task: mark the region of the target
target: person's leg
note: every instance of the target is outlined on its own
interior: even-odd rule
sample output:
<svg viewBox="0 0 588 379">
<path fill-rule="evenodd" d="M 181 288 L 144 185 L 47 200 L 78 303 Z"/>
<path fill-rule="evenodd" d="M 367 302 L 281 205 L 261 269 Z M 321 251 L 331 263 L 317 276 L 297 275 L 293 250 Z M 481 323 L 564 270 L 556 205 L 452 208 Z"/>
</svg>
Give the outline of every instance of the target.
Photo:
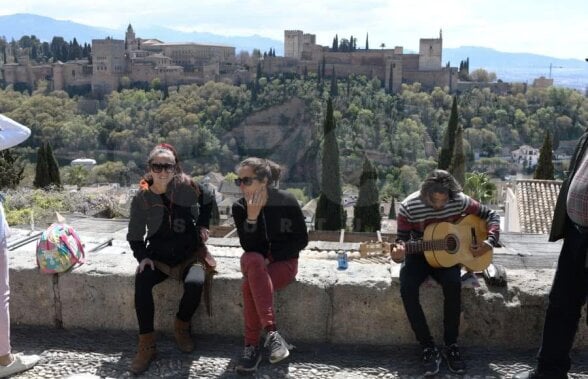
<svg viewBox="0 0 588 379">
<path fill-rule="evenodd" d="M 417 339 L 422 347 L 430 347 L 435 345 L 429 329 L 419 298 L 420 286 L 429 275 L 430 268 L 423 256 L 417 255 L 407 256 L 405 263 L 401 269 L 400 274 L 400 291 L 406 313 L 412 329 Z"/>
<path fill-rule="evenodd" d="M 179 349 L 183 352 L 188 353 L 194 351 L 194 343 L 190 334 L 191 326 L 191 319 L 200 302 L 205 279 L 205 272 L 201 265 L 193 265 L 188 268 L 184 277 L 184 293 L 180 302 L 179 310 L 174 321 L 174 336 Z"/>
<path fill-rule="evenodd" d="M 459 328 L 461 308 L 461 269 L 459 265 L 454 267 L 434 269 L 432 275 L 437 281 L 441 284 L 444 296 L 444 318 L 443 322 L 444 330 L 444 341 L 445 345 L 442 352 L 450 371 L 459 374 L 465 373 L 466 369 L 466 365 L 462 358 L 457 342 L 459 332 Z"/>
<path fill-rule="evenodd" d="M 569 354 L 572 347 L 577 329 L 582 307 L 586 300 L 586 272 L 585 263 L 588 246 L 588 235 L 582 235 L 573 227 L 569 227 L 560 255 L 551 291 L 549 297 L 549 303 L 546 313 L 541 346 L 538 355 L 538 371 L 550 373 L 561 376 L 569 371 L 571 364 Z"/>
<path fill-rule="evenodd" d="M 150 333 L 154 331 L 154 303 L 152 291 L 153 287 L 166 279 L 167 277 L 164 273 L 157 269 L 153 270 L 147 265 L 141 273 L 137 273 L 135 279 L 135 308 L 139 326 L 139 333 L 142 334 Z"/>
<path fill-rule="evenodd" d="M 190 322 L 193 315 L 200 304 L 205 278 L 205 272 L 201 265 L 194 265 L 189 267 L 184 278 L 184 293 L 180 302 L 179 310 L 176 316 L 180 320 L 186 322 Z"/>
<path fill-rule="evenodd" d="M 0 241 L 0 358 L 10 354 L 11 353 L 10 336 L 10 325 L 9 302 L 10 293 L 9 282 L 8 255 L 8 251 L 5 238 Z M 4 362 L 0 362 L 1 365 Z"/>
<path fill-rule="evenodd" d="M 456 343 L 458 338 L 460 318 L 461 308 L 461 287 L 460 266 L 454 266 L 454 267 L 434 269 L 432 274 L 433 278 L 442 286 L 444 297 L 444 318 L 443 322 L 444 328 L 444 342 L 446 346 L 449 346 Z"/>
<path fill-rule="evenodd" d="M 267 273 L 267 269 L 265 264 L 263 255 L 255 252 L 245 252 L 241 257 L 241 269 L 243 276 L 242 289 L 243 297 L 245 336 L 245 345 L 259 346 L 259 337 L 262 327 L 260 319 L 257 312 L 256 301 L 253 290 L 255 288 L 259 293 L 260 289 L 271 287 L 271 281 Z"/>
</svg>

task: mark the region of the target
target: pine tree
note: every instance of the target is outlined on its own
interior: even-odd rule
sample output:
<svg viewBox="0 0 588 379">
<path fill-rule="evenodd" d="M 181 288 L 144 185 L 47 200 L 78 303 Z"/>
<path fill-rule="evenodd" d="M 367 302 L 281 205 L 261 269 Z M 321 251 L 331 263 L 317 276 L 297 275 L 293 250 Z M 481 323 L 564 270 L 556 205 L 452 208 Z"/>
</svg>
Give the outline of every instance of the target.
<svg viewBox="0 0 588 379">
<path fill-rule="evenodd" d="M 455 137 L 455 141 L 454 150 L 450 167 L 449 171 L 463 188 L 465 181 L 465 156 L 463 142 L 463 129 L 461 125 L 459 125 L 456 132 Z"/>
<path fill-rule="evenodd" d="M 390 208 L 388 216 L 388 219 L 395 220 L 397 216 L 396 217 L 395 203 L 395 199 L 393 196 L 391 199 Z"/>
<path fill-rule="evenodd" d="M 366 33 L 366 39 L 365 50 L 369 50 L 369 33 Z"/>
<path fill-rule="evenodd" d="M 327 105 L 327 110 L 324 125 L 324 133 L 322 163 L 321 182 L 321 192 L 317 203 L 315 219 L 315 230 L 339 230 L 345 227 L 343 218 L 344 213 L 341 203 L 342 198 L 340 173 L 339 152 L 336 136 L 336 127 L 333 112 L 332 100 L 329 98 Z"/>
<path fill-rule="evenodd" d="M 59 167 L 58 163 L 54 155 L 51 144 L 48 141 L 46 144 L 45 150 L 49 179 L 49 184 L 54 185 L 61 188 L 61 181 Z"/>
<path fill-rule="evenodd" d="M 360 232 L 374 232 L 381 229 L 381 222 L 379 198 L 379 191 L 377 185 L 377 170 L 366 156 L 363 163 L 363 170 L 360 179 L 360 185 L 357 203 L 354 208 L 353 231 Z"/>
<path fill-rule="evenodd" d="M 332 69 L 331 84 L 330 89 L 330 93 L 331 97 L 339 96 L 338 95 L 338 88 L 337 79 L 335 73 L 335 68 L 333 64 Z"/>
<path fill-rule="evenodd" d="M 24 167 L 17 153 L 12 149 L 8 149 L 0 151 L 0 189 L 11 188 L 11 189 L 16 188 L 23 178 L 24 176 Z"/>
<path fill-rule="evenodd" d="M 540 154 L 534 174 L 534 179 L 550 180 L 554 180 L 554 167 L 552 159 L 552 144 L 549 132 L 547 132 L 545 136 L 543 144 L 540 150 Z"/>
<path fill-rule="evenodd" d="M 439 153 L 438 164 L 438 168 L 444 170 L 448 170 L 452 160 L 453 150 L 454 152 L 455 135 L 458 123 L 457 104 L 457 97 L 454 95 L 450 117 L 448 122 L 448 126 L 445 132 L 441 148 Z"/>
<path fill-rule="evenodd" d="M 45 144 L 43 142 L 39 148 L 38 147 L 37 154 L 37 158 L 35 174 L 35 178 L 33 184 L 35 188 L 43 188 L 47 187 L 50 183 L 48 169 L 48 164 L 46 160 Z"/>
</svg>

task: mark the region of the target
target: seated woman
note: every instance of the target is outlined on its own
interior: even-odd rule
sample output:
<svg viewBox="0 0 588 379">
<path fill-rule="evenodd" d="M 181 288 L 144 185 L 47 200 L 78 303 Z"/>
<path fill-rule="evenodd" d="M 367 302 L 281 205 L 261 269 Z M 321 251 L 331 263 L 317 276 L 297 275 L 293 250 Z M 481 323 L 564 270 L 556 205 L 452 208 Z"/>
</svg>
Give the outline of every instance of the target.
<svg viewBox="0 0 588 379">
<path fill-rule="evenodd" d="M 237 171 L 238 177 L 235 182 L 243 193 L 243 197 L 233 204 L 232 211 L 240 242 L 245 252 L 241 255 L 241 269 L 243 276 L 242 288 L 244 305 L 245 348 L 235 370 L 240 373 L 255 372 L 261 359 L 259 338 L 262 330 L 267 333 L 264 345 L 270 349 L 270 363 L 276 363 L 288 357 L 290 347 L 277 331 L 273 299 L 274 291 L 284 288 L 294 280 L 298 270 L 298 262 L 299 252 L 308 244 L 308 236 L 303 214 L 297 200 L 289 193 L 272 187 L 278 182 L 281 171 L 280 166 L 270 160 L 258 158 L 248 158 L 239 164 Z"/>
<path fill-rule="evenodd" d="M 174 336 L 180 350 L 184 352 L 193 352 L 194 344 L 190 335 L 190 321 L 200 302 L 208 266 L 198 253 L 205 249 L 204 245 L 209 235 L 208 227 L 211 214 L 212 202 L 202 187 L 182 172 L 176 150 L 169 144 L 159 144 L 151 151 L 148 158 L 149 171 L 141 182 L 141 189 L 132 201 L 127 239 L 139 264 L 135 280 L 135 305 L 139 328 L 139 340 L 138 351 L 132 362 L 130 371 L 137 374 L 145 371 L 156 356 L 156 349 L 154 331 L 154 302 L 152 292 L 153 287 L 171 276 L 184 282 L 184 290 L 174 322 Z"/>
</svg>

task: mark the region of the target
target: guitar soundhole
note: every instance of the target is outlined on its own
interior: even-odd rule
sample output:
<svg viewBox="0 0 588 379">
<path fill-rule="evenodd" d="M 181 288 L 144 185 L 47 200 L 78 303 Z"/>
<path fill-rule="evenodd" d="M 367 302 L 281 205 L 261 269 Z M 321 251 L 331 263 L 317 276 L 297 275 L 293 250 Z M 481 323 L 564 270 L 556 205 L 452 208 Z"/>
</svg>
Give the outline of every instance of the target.
<svg viewBox="0 0 588 379">
<path fill-rule="evenodd" d="M 447 236 L 446 241 L 446 249 L 449 253 L 453 253 L 457 252 L 458 248 L 458 243 L 457 239 L 453 236 L 449 235 L 451 236 Z"/>
</svg>

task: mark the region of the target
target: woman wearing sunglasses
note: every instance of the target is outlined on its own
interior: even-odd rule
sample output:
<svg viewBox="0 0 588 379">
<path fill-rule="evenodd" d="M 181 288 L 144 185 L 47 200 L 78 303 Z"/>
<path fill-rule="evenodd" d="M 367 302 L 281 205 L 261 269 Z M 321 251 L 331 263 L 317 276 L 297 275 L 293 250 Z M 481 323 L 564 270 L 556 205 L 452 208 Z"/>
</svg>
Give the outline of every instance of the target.
<svg viewBox="0 0 588 379">
<path fill-rule="evenodd" d="M 297 200 L 290 193 L 274 188 L 280 177 L 281 169 L 279 165 L 270 160 L 258 158 L 247 158 L 239 164 L 237 170 L 238 177 L 235 181 L 244 196 L 233 204 L 232 211 L 240 242 L 245 252 L 241 256 L 241 269 L 243 276 L 242 288 L 244 305 L 245 346 L 236 368 L 239 373 L 250 373 L 255 371 L 261 359 L 260 344 L 260 333 L 265 330 L 266 334 L 264 346 L 268 348 L 270 353 L 269 362 L 276 363 L 288 357 L 290 347 L 277 330 L 273 300 L 274 291 L 284 288 L 294 280 L 298 270 L 298 262 L 299 252 L 308 244 L 308 236 L 303 214 Z"/>
<path fill-rule="evenodd" d="M 211 213 L 212 201 L 201 185 L 197 184 L 188 176 L 182 172 L 176 150 L 169 144 L 159 144 L 148 155 L 148 171 L 140 185 L 141 189 L 132 201 L 127 239 L 135 257 L 139 263 L 135 279 L 135 305 L 139 328 L 139 340 L 138 351 L 132 362 L 130 371 L 137 374 L 145 371 L 156 356 L 154 329 L 154 304 L 152 292 L 153 287 L 170 277 L 183 281 L 184 290 L 174 322 L 174 336 L 180 350 L 187 353 L 193 351 L 194 345 L 190 335 L 190 325 L 191 319 L 200 302 L 208 267 L 196 252 L 203 249 L 209 235 L 208 229 Z"/>
</svg>

